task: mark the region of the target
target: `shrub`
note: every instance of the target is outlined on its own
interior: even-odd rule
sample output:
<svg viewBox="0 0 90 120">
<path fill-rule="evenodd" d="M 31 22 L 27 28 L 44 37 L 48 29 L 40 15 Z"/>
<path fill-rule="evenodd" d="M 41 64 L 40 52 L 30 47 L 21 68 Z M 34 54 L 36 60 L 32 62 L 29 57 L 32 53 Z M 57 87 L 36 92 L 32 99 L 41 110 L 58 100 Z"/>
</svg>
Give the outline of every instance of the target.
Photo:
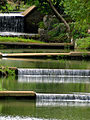
<svg viewBox="0 0 90 120">
<path fill-rule="evenodd" d="M 90 49 L 90 37 L 85 37 L 87 38 L 80 38 L 76 40 L 76 48 L 83 49 L 83 48 L 86 49 Z M 89 36 L 90 36 L 90 35 L 89 34 Z"/>
<path fill-rule="evenodd" d="M 70 42 L 70 40 L 68 38 L 66 31 L 66 29 L 63 23 L 61 23 L 57 24 L 59 23 L 55 24 L 52 26 L 54 28 L 52 30 L 48 31 L 48 38 L 49 42 L 59 42 L 57 43 L 61 42 L 60 43 L 64 42 L 68 43 L 66 42 Z"/>
<path fill-rule="evenodd" d="M 72 32 L 71 33 L 75 41 L 78 37 L 79 38 L 88 37 L 88 32 L 87 34 L 88 27 L 88 23 L 87 25 L 85 24 L 81 26 L 77 23 L 73 22 L 74 23 L 70 23 L 70 27 Z"/>
<path fill-rule="evenodd" d="M 7 67 L 1 67 L 0 70 L 0 76 L 6 76 L 11 75 L 15 75 L 15 70 L 12 70 Z"/>
</svg>

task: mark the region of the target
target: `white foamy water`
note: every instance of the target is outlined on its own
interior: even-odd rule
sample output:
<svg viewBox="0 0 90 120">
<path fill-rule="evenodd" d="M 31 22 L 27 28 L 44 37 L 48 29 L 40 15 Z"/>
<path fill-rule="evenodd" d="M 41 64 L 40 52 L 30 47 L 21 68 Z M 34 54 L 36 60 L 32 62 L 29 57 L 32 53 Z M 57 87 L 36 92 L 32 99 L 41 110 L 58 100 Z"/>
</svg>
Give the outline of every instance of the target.
<svg viewBox="0 0 90 120">
<path fill-rule="evenodd" d="M 90 76 L 90 70 L 84 70 L 70 69 L 18 69 L 18 75 L 62 75 L 75 76 Z"/>
<path fill-rule="evenodd" d="M 19 13 L 1 13 L 0 16 L 0 32 L 24 32 L 24 17 Z"/>
<path fill-rule="evenodd" d="M 44 119 L 44 118 L 33 118 L 33 117 L 20 117 L 20 116 L 13 117 L 13 116 L 0 116 L 0 120 L 58 120 L 58 119 L 51 119 L 49 118 L 49 119 Z M 60 120 L 60 119 L 59 119 Z"/>
<path fill-rule="evenodd" d="M 80 101 L 45 101 L 41 100 L 43 101 L 36 101 L 36 106 L 39 107 L 52 107 L 65 106 L 72 106 L 70 107 L 75 106 L 81 107 L 79 106 L 83 107 L 87 106 L 90 107 L 90 102 Z"/>
<path fill-rule="evenodd" d="M 20 16 L 25 17 L 20 13 L 0 13 L 0 16 Z"/>
<path fill-rule="evenodd" d="M 68 76 L 70 77 L 66 76 L 59 76 L 49 75 L 51 76 L 45 75 L 18 75 L 18 82 L 23 83 L 35 83 L 33 82 L 38 83 L 90 83 L 90 77 L 81 77 L 83 76 L 79 77 L 81 76 L 76 77 L 78 76 Z"/>
<path fill-rule="evenodd" d="M 88 93 L 82 94 L 78 93 L 80 94 L 49 94 L 39 93 L 41 94 L 37 93 L 36 96 L 37 101 L 43 101 L 41 102 L 46 101 L 58 101 L 56 102 L 61 101 L 70 101 L 83 102 L 90 102 L 90 94 Z"/>
</svg>

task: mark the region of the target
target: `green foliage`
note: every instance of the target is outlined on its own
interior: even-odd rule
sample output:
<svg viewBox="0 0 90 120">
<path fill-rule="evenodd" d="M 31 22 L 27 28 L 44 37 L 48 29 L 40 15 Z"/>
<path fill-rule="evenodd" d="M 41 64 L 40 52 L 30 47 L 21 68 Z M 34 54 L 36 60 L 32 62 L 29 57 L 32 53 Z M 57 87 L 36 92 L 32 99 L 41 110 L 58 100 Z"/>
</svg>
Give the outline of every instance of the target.
<svg viewBox="0 0 90 120">
<path fill-rule="evenodd" d="M 49 5 L 48 0 L 30 0 L 29 4 L 30 2 L 30 5 L 34 5 L 33 4 L 37 6 L 41 12 L 45 13 L 46 14 L 52 14 L 53 13 Z M 52 2 L 54 6 L 58 11 L 58 13 L 59 11 L 62 15 L 64 11 L 63 3 L 63 0 L 52 0 Z"/>
<path fill-rule="evenodd" d="M 7 12 L 14 11 L 15 7 L 15 5 L 12 5 L 7 3 L 6 5 L 7 9 L 5 12 Z"/>
<path fill-rule="evenodd" d="M 14 77 L 15 73 L 15 70 L 12 70 L 7 67 L 5 67 L 5 71 L 7 71 L 8 75 L 13 75 Z"/>
<path fill-rule="evenodd" d="M 65 13 L 71 16 L 73 20 L 77 21 L 80 25 L 81 22 L 81 24 L 85 24 L 85 23 L 89 22 L 90 13 L 89 15 L 90 11 L 90 1 L 88 0 L 65 0 L 64 4 L 65 8 Z"/>
<path fill-rule="evenodd" d="M 76 47 L 80 49 L 90 49 L 90 36 L 85 38 L 79 39 L 77 39 L 76 42 Z"/>
<path fill-rule="evenodd" d="M 6 10 L 6 6 L 7 2 L 6 0 L 0 0 L 0 11 L 3 12 Z"/>
<path fill-rule="evenodd" d="M 49 37 L 49 42 L 55 42 L 59 43 L 60 41 L 60 43 L 65 42 L 67 43 L 71 41 L 69 40 L 66 32 L 66 30 L 65 25 L 62 23 L 56 23 L 58 24 L 54 24 L 52 27 L 53 29 L 48 31 L 48 37 L 49 35 L 48 39 Z"/>
<path fill-rule="evenodd" d="M 71 33 L 75 41 L 78 37 L 79 38 L 88 37 L 88 33 L 87 32 L 88 28 L 88 24 L 83 24 L 81 25 L 76 22 L 72 22 L 71 24 L 70 22 Z"/>
<path fill-rule="evenodd" d="M 0 71 L 0 76 L 4 76 L 15 75 L 15 70 L 12 70 L 7 67 L 5 67 L 1 66 Z"/>
<path fill-rule="evenodd" d="M 40 29 L 45 29 L 45 26 L 43 22 L 39 22 L 38 25 Z"/>
<path fill-rule="evenodd" d="M 49 42 L 66 42 L 66 43 L 70 42 L 70 39 L 68 38 L 68 34 L 67 34 L 65 25 L 62 23 L 54 23 L 56 24 L 51 24 L 50 28 L 53 28 L 49 30 L 48 29 L 48 34 Z M 74 39 L 75 40 L 79 38 L 87 37 L 90 35 L 87 33 L 88 27 L 88 25 L 84 24 L 86 25 L 79 26 L 79 29 L 78 26 L 77 22 L 71 22 L 73 23 L 69 23 L 71 29 L 71 33 Z"/>
</svg>

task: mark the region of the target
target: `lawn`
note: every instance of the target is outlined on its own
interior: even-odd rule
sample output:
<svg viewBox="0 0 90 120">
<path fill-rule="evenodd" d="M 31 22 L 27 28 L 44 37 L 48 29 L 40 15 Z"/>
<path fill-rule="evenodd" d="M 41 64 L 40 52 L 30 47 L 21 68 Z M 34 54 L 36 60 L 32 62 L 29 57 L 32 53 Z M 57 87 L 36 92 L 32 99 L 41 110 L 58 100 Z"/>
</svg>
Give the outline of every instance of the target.
<svg viewBox="0 0 90 120">
<path fill-rule="evenodd" d="M 37 40 L 31 39 L 27 39 L 19 37 L 1 37 L 0 35 L 0 42 L 18 42 L 31 43 L 44 43 L 44 42 Z"/>
</svg>

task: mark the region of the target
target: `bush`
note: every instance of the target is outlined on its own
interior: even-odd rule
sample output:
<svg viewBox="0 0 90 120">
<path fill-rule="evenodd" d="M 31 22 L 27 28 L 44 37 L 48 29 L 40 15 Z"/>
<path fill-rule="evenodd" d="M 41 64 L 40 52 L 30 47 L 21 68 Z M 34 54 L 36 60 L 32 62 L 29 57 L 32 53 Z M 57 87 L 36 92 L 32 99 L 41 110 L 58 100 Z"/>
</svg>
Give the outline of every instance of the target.
<svg viewBox="0 0 90 120">
<path fill-rule="evenodd" d="M 15 70 L 12 70 L 7 67 L 1 67 L 0 70 L 0 76 L 4 76 L 15 75 Z"/>
<path fill-rule="evenodd" d="M 83 49 L 90 49 L 90 34 L 89 37 L 78 39 L 76 41 L 76 48 Z"/>
<path fill-rule="evenodd" d="M 75 41 L 78 37 L 79 38 L 88 37 L 88 32 L 87 34 L 88 27 L 89 26 L 85 24 L 83 25 L 82 26 L 77 23 L 73 22 L 75 23 L 70 23 L 70 27 L 72 32 L 71 33 Z"/>
<path fill-rule="evenodd" d="M 66 28 L 64 24 L 65 23 L 57 23 L 53 25 L 52 26 L 53 29 L 48 31 L 48 37 L 50 42 L 67 42 L 65 43 L 71 42 L 69 38 L 68 39 L 68 34 L 66 30 Z M 71 32 L 72 37 L 73 35 L 74 40 L 78 39 L 79 38 L 87 37 L 90 35 L 87 33 L 88 27 L 88 25 L 84 25 L 80 26 L 76 23 L 70 23 L 69 26 L 70 24 Z M 78 26 L 80 27 L 77 27 Z"/>
<path fill-rule="evenodd" d="M 66 25 L 65 27 L 64 23 L 60 23 L 57 19 L 56 17 L 52 16 L 46 16 L 45 19 L 47 21 L 41 22 L 40 21 L 39 26 L 41 29 L 45 29 L 46 32 L 41 39 L 42 41 L 51 42 L 56 42 L 60 43 L 65 42 L 67 43 L 72 41 L 69 39 L 69 36 L 67 32 Z M 75 40 L 79 38 L 88 37 L 88 32 L 87 34 L 88 26 L 86 23 L 82 25 L 80 23 L 74 22 L 70 22 L 72 23 L 69 23 L 71 30 L 71 35 L 73 38 Z"/>
<path fill-rule="evenodd" d="M 66 30 L 65 25 L 62 23 L 56 23 L 58 24 L 54 24 L 52 27 L 54 28 L 52 30 L 48 31 L 48 38 L 49 42 L 54 42 L 61 43 L 66 42 L 67 43 L 71 41 L 69 40 L 66 32 Z"/>
<path fill-rule="evenodd" d="M 45 29 L 45 26 L 43 22 L 39 22 L 38 25 L 40 29 Z"/>
</svg>

